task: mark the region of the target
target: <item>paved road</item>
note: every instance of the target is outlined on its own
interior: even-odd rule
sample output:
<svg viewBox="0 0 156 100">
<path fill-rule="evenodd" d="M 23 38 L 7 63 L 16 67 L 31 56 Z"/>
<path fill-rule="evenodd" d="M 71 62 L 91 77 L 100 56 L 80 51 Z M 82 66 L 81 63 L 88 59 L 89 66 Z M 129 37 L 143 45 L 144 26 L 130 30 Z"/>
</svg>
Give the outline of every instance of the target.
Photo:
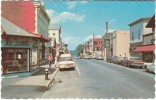
<svg viewBox="0 0 156 100">
<path fill-rule="evenodd" d="M 138 99 L 141 98 L 145 99 L 150 98 L 154 98 L 155 96 L 154 91 L 155 93 L 154 83 L 155 85 L 154 76 L 156 75 L 149 73 L 145 72 L 143 69 L 129 68 L 118 65 L 113 64 L 102 61 L 96 60 L 91 60 L 83 59 L 85 60 L 80 59 L 76 59 L 77 66 L 79 70 L 80 71 L 76 70 L 63 71 L 59 72 L 56 76 L 56 80 L 61 79 L 62 83 L 57 82 L 53 85 L 51 85 L 50 89 L 43 94 L 42 98 L 94 98 L 104 98 L 108 99 L 112 98 L 116 99 L 121 98 L 126 99 L 130 98 L 134 98 Z M 80 72 L 80 76 L 79 74 L 78 72 Z"/>
</svg>

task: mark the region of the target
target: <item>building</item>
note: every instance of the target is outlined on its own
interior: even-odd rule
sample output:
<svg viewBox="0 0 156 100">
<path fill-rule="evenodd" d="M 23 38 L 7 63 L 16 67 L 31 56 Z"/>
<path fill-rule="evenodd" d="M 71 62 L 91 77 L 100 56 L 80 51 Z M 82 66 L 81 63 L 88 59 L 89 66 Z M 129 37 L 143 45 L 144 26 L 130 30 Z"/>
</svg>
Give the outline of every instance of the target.
<svg viewBox="0 0 156 100">
<path fill-rule="evenodd" d="M 93 42 L 94 44 L 93 43 L 94 51 L 94 55 L 102 54 L 103 47 L 102 44 L 102 35 L 98 35 L 93 38 Z"/>
<path fill-rule="evenodd" d="M 106 60 L 106 57 L 109 55 L 113 55 L 112 48 L 113 50 L 112 37 L 113 37 L 112 34 L 113 36 L 112 32 L 106 32 L 103 37 L 102 40 L 103 50 L 104 60 Z"/>
<path fill-rule="evenodd" d="M 34 32 L 35 34 L 39 34 L 43 36 L 44 37 L 48 37 L 48 30 L 50 22 L 50 19 L 47 13 L 44 8 L 40 2 L 35 2 L 34 0 L 33 5 L 35 9 L 35 16 L 32 18 L 35 19 L 35 27 Z M 39 53 L 40 51 L 40 61 L 41 63 L 47 60 L 47 57 L 49 53 L 49 49 L 48 45 L 45 41 L 41 41 L 40 44 Z"/>
<path fill-rule="evenodd" d="M 114 31 L 112 34 L 113 38 L 112 36 L 112 42 L 111 42 L 113 46 L 112 45 L 111 52 L 112 50 L 112 55 L 121 56 L 123 57 L 131 55 L 129 54 L 130 40 L 130 32 L 129 31 L 117 30 L 118 31 Z"/>
<path fill-rule="evenodd" d="M 146 26 L 146 28 L 151 28 L 152 30 L 152 32 L 145 34 L 143 34 L 143 42 L 142 46 L 140 46 L 136 48 L 135 48 L 134 52 L 141 52 L 143 56 L 143 60 L 146 62 L 153 62 L 153 61 L 155 58 L 155 52 L 154 54 L 155 46 L 154 44 L 155 40 L 155 14 L 149 21 Z"/>
<path fill-rule="evenodd" d="M 147 18 L 141 18 L 129 24 L 130 28 L 130 56 L 136 56 L 142 58 L 142 53 L 140 52 L 134 52 L 134 49 L 137 47 L 142 46 L 143 42 L 143 35 L 148 35 L 146 34 L 152 33 L 152 29 L 150 28 L 146 28 L 147 23 L 148 23 L 151 18 L 149 17 Z"/>
<path fill-rule="evenodd" d="M 37 64 L 39 61 L 39 56 L 32 57 L 33 51 L 35 49 L 39 48 L 40 44 L 39 45 L 39 41 L 45 40 L 43 41 L 49 41 L 49 40 L 44 38 L 40 36 L 29 32 L 12 23 L 12 22 L 2 17 L 1 18 L 1 30 L 2 42 L 1 40 L 2 46 L 1 45 L 2 55 L 2 68 L 3 74 L 17 73 L 22 72 L 30 72 L 34 70 L 34 69 L 38 70 L 38 67 L 35 67 L 34 65 L 35 61 Z"/>
<path fill-rule="evenodd" d="M 60 36 L 61 34 L 61 26 L 53 26 L 49 28 L 49 36 L 48 37 L 52 39 L 56 42 L 56 47 L 54 48 L 56 51 L 56 56 L 59 56 L 60 55 L 60 51 L 62 47 L 62 46 L 61 42 L 62 44 L 62 40 Z"/>
<path fill-rule="evenodd" d="M 50 40 L 48 37 L 48 29 L 50 21 L 50 19 L 47 14 L 44 8 L 40 2 L 26 1 L 18 2 L 20 1 L 12 1 L 6 2 L 8 1 L 3 1 L 1 2 L 2 8 L 2 12 L 1 16 L 5 19 L 9 21 L 15 25 L 29 33 L 41 38 L 39 40 L 35 38 L 33 38 L 33 41 L 35 41 L 32 49 L 30 49 L 30 68 L 34 69 L 38 68 L 43 61 L 46 61 L 45 54 L 46 56 L 45 50 L 46 52 L 46 42 L 49 42 Z M 16 38 L 19 39 L 19 43 L 21 39 L 23 39 L 24 38 L 18 37 Z M 8 30 L 3 27 L 5 31 L 9 31 Z M 16 31 L 16 29 L 12 29 L 12 31 Z M 4 24 L 8 21 L 5 21 L 3 25 L 4 26 Z M 21 31 L 20 34 L 23 34 Z M 12 40 L 8 41 L 11 42 L 11 41 Z"/>
</svg>

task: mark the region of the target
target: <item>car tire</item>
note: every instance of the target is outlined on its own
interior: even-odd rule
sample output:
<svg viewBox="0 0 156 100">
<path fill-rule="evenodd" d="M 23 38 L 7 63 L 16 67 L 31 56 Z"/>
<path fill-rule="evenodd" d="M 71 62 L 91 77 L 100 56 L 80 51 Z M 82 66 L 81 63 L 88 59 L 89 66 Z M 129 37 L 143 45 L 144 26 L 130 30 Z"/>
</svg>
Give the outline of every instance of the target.
<svg viewBox="0 0 156 100">
<path fill-rule="evenodd" d="M 149 69 L 148 71 L 147 66 L 144 66 L 144 68 L 148 73 L 149 71 Z"/>
</svg>

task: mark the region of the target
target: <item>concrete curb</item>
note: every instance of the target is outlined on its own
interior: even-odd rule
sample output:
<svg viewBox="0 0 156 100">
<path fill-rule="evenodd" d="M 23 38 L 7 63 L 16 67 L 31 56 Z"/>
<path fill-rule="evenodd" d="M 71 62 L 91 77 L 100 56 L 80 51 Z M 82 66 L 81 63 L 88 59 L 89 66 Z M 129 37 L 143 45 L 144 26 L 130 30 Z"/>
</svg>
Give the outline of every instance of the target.
<svg viewBox="0 0 156 100">
<path fill-rule="evenodd" d="M 48 82 L 48 83 L 45 84 L 45 88 L 48 89 L 50 84 L 51 84 L 54 79 L 54 78 L 56 75 L 59 69 L 60 68 L 56 68 L 56 69 L 52 76 Z"/>
</svg>

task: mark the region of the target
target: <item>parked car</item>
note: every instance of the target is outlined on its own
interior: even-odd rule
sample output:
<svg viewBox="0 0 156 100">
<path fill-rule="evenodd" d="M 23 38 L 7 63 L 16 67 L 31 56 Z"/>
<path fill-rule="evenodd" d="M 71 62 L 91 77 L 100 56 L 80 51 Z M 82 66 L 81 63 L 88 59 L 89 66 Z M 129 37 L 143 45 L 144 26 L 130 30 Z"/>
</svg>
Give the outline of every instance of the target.
<svg viewBox="0 0 156 100">
<path fill-rule="evenodd" d="M 148 72 L 153 72 L 153 74 L 155 70 L 155 66 L 154 62 L 150 63 L 145 62 L 143 68 Z"/>
<path fill-rule="evenodd" d="M 121 65 L 121 63 L 124 59 L 124 57 L 118 56 L 115 60 L 114 58 L 114 63 L 117 64 Z"/>
<path fill-rule="evenodd" d="M 101 54 L 99 54 L 95 56 L 95 59 L 98 60 L 103 60 L 104 56 Z"/>
<path fill-rule="evenodd" d="M 107 63 L 108 62 L 111 62 L 111 60 L 113 56 L 114 55 L 108 55 L 106 58 Z"/>
<path fill-rule="evenodd" d="M 85 55 L 84 58 L 87 59 L 92 59 L 92 56 L 90 55 Z"/>
<path fill-rule="evenodd" d="M 142 60 L 138 57 L 125 57 L 121 64 L 121 65 L 129 67 L 135 66 L 136 67 L 142 68 L 144 64 L 143 60 Z"/>
<path fill-rule="evenodd" d="M 113 55 L 110 60 L 110 63 L 115 63 L 115 61 L 117 58 L 117 56 Z"/>
<path fill-rule="evenodd" d="M 70 54 L 61 54 L 58 64 L 61 71 L 61 69 L 70 68 L 75 69 L 75 65 L 76 65 L 72 58 Z"/>
</svg>

